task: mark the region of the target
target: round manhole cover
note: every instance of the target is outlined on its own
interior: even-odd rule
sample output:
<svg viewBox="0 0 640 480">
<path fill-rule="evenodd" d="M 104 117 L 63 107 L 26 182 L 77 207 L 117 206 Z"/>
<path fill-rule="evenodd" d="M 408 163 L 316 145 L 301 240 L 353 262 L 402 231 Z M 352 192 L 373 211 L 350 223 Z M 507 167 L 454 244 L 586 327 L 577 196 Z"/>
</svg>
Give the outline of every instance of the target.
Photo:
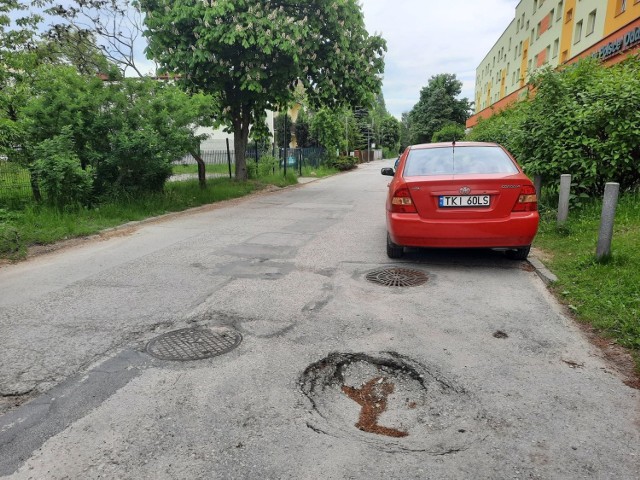
<svg viewBox="0 0 640 480">
<path fill-rule="evenodd" d="M 428 276 L 424 272 L 417 270 L 398 267 L 377 269 L 368 273 L 366 279 L 374 283 L 385 286 L 396 287 L 409 287 L 422 285 L 428 281 Z"/>
<path fill-rule="evenodd" d="M 230 328 L 220 327 L 210 329 L 198 327 L 199 328 L 186 328 L 166 333 L 150 341 L 147 345 L 146 350 L 150 355 L 163 360 L 185 361 L 205 359 L 226 353 L 237 347 L 243 341 L 240 333 Z"/>
<path fill-rule="evenodd" d="M 355 353 L 334 353 L 308 367 L 300 377 L 300 389 L 310 402 L 310 417 L 306 425 L 317 432 L 340 438 L 352 437 L 386 451 L 421 451 L 435 455 L 460 452 L 481 439 L 486 426 L 478 403 L 466 390 L 445 377 L 434 367 L 428 367 L 394 352 L 383 352 L 375 354 Z"/>
</svg>

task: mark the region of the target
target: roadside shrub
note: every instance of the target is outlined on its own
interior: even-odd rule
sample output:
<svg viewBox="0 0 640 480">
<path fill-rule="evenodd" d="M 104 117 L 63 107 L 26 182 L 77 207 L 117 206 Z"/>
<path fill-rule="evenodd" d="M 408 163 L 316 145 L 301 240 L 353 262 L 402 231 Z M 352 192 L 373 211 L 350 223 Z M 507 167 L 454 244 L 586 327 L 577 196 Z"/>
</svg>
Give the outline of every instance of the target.
<svg viewBox="0 0 640 480">
<path fill-rule="evenodd" d="M 257 163 L 247 158 L 247 165 L 248 175 L 250 179 L 255 179 L 259 178 L 266 177 L 273 174 L 278 171 L 279 167 L 279 160 L 272 156 L 262 156 Z"/>
<path fill-rule="evenodd" d="M 2 222 L 0 222 L 0 256 L 12 258 L 18 256 L 23 249 L 23 246 L 17 228 L 10 224 Z"/>
<path fill-rule="evenodd" d="M 434 133 L 431 141 L 435 143 L 440 142 L 446 142 L 459 141 L 465 139 L 465 127 L 462 125 L 454 123 L 451 123 L 446 125 L 439 130 Z"/>
<path fill-rule="evenodd" d="M 97 172 L 98 192 L 102 194 L 113 194 L 119 190 L 123 190 L 130 193 L 141 192 L 161 192 L 166 181 L 172 175 L 172 165 L 173 155 L 166 151 L 157 131 L 148 129 L 133 131 L 125 127 L 123 130 L 113 133 L 110 137 L 111 149 L 110 154 L 98 165 Z"/>
<path fill-rule="evenodd" d="M 42 141 L 36 148 L 36 160 L 32 168 L 45 202 L 61 210 L 68 206 L 87 204 L 91 194 L 93 181 L 90 171 L 82 169 L 79 157 L 73 152 L 73 143 L 68 129 L 63 129 L 63 133 L 50 139 Z"/>
<path fill-rule="evenodd" d="M 350 170 L 356 168 L 359 161 L 357 157 L 351 156 L 340 156 L 329 161 L 329 166 L 336 169 L 341 171 L 345 171 Z"/>
</svg>

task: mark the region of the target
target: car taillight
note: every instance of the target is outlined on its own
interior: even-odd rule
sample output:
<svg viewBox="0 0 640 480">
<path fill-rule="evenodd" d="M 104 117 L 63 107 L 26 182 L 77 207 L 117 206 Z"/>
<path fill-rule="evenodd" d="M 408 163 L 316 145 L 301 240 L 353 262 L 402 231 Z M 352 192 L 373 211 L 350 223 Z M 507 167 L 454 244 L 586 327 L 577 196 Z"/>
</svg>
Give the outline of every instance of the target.
<svg viewBox="0 0 640 480">
<path fill-rule="evenodd" d="M 395 191 L 394 195 L 391 201 L 392 208 L 392 212 L 397 213 L 418 213 L 414 205 L 408 188 L 404 187 Z"/>
<path fill-rule="evenodd" d="M 518 199 L 513 209 L 514 212 L 520 212 L 537 211 L 537 197 L 536 192 L 534 187 L 525 185 L 521 189 Z"/>
</svg>

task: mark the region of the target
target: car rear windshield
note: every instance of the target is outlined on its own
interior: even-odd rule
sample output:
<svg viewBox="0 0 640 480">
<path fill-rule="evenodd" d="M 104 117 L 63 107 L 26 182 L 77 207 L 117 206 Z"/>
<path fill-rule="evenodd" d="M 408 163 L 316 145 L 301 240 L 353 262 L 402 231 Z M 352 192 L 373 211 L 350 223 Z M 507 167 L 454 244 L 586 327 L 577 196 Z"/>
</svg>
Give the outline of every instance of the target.
<svg viewBox="0 0 640 480">
<path fill-rule="evenodd" d="M 492 146 L 483 147 L 475 146 L 458 146 L 454 147 L 442 147 L 410 150 L 403 172 L 403 176 L 423 176 L 469 174 L 494 174 L 498 173 L 509 174 L 514 174 L 519 172 L 511 159 L 500 147 Z"/>
</svg>

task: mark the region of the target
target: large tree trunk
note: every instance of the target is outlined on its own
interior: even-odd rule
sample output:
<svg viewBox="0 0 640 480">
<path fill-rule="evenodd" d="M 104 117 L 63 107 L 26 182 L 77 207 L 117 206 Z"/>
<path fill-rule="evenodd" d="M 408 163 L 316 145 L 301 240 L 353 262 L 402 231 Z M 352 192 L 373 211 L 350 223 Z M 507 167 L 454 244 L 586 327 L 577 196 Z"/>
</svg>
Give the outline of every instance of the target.
<svg viewBox="0 0 640 480">
<path fill-rule="evenodd" d="M 243 181 L 247 181 L 248 175 L 246 161 L 246 148 L 248 143 L 249 131 L 249 115 L 242 115 L 241 117 L 234 121 L 233 125 L 234 135 L 234 146 L 236 175 L 236 180 Z"/>
</svg>

